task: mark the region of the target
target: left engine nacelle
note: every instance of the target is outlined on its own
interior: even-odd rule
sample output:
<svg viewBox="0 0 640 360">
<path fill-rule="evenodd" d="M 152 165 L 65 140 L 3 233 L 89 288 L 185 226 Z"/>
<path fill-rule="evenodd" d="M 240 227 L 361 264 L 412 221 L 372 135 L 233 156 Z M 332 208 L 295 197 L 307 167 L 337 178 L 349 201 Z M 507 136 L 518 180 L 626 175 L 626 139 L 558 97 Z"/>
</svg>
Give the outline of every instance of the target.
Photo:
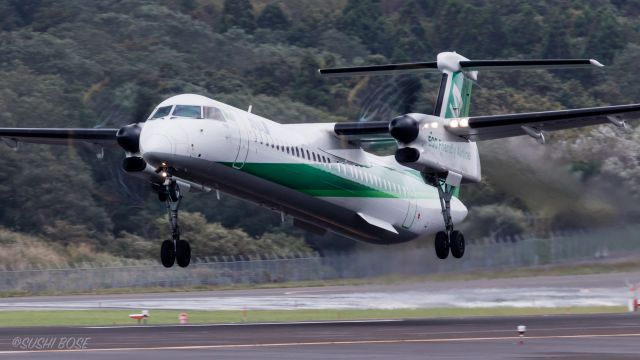
<svg viewBox="0 0 640 360">
<path fill-rule="evenodd" d="M 464 180 L 472 182 L 479 182 L 481 177 L 480 161 L 477 147 L 475 143 L 448 132 L 444 125 L 451 120 L 425 114 L 411 113 L 394 118 L 389 124 L 389 132 L 396 140 L 398 144 L 398 149 L 395 154 L 396 160 L 401 164 L 424 173 L 445 173 L 450 171 L 461 175 Z"/>
</svg>

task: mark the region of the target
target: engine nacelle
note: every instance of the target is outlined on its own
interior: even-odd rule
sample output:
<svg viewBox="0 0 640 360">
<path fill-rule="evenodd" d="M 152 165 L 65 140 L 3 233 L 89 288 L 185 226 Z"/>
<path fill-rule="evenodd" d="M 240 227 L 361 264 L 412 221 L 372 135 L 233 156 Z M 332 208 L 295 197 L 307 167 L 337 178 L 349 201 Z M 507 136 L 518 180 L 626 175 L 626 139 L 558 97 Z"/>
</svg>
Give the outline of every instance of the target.
<svg viewBox="0 0 640 360">
<path fill-rule="evenodd" d="M 481 168 L 478 150 L 475 142 L 469 141 L 454 134 L 449 133 L 444 126 L 447 119 L 429 115 L 413 113 L 401 116 L 392 120 L 389 126 L 390 134 L 396 139 L 398 146 L 395 156 L 396 160 L 403 165 L 425 173 L 445 173 L 450 171 L 461 175 L 464 180 L 472 182 L 479 182 L 481 177 Z"/>
</svg>

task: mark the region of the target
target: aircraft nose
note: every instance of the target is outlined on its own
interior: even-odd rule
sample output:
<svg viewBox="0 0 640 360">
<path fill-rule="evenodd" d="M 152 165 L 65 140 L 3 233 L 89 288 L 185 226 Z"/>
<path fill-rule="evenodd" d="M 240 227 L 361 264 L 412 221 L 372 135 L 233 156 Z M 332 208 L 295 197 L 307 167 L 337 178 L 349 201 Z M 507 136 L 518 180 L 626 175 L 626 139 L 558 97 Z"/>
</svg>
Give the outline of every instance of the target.
<svg viewBox="0 0 640 360">
<path fill-rule="evenodd" d="M 140 151 L 144 160 L 152 166 L 157 167 L 163 162 L 167 162 L 172 158 L 174 153 L 172 140 L 166 135 L 157 133 L 145 134 L 142 135 L 140 141 Z"/>
</svg>

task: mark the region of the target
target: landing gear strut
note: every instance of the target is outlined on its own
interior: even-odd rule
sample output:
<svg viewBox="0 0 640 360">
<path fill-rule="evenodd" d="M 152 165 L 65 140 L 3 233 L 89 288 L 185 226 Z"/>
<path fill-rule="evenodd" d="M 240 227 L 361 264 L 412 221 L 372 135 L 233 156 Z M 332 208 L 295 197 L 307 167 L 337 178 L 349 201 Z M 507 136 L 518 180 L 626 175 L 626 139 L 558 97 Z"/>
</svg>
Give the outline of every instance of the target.
<svg viewBox="0 0 640 360">
<path fill-rule="evenodd" d="M 453 229 L 453 223 L 451 215 L 451 210 L 450 203 L 456 186 L 451 185 L 452 181 L 454 184 L 457 180 L 450 181 L 449 174 L 446 179 L 439 174 L 423 174 L 426 182 L 430 185 L 437 188 L 445 227 L 445 231 L 441 231 L 436 234 L 434 244 L 437 257 L 441 259 L 446 259 L 451 251 L 453 258 L 460 258 L 464 255 L 465 249 L 465 240 L 463 234 L 459 231 Z M 459 178 L 457 182 L 459 186 Z"/>
<path fill-rule="evenodd" d="M 161 261 L 164 267 L 168 268 L 173 266 L 176 261 L 179 267 L 186 267 L 190 264 L 191 251 L 189 243 L 185 240 L 180 240 L 180 231 L 178 221 L 178 211 L 182 198 L 178 184 L 175 180 L 168 178 L 163 185 L 159 187 L 158 192 L 159 200 L 165 202 L 169 218 L 172 236 L 172 240 L 166 240 L 162 243 L 161 250 Z"/>
</svg>

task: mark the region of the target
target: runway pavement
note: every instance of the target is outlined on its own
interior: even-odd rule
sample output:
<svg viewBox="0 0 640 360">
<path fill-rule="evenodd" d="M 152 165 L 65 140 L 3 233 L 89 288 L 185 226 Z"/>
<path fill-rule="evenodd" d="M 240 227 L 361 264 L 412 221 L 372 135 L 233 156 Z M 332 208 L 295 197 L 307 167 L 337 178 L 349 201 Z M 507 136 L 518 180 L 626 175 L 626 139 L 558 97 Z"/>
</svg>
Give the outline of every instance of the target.
<svg viewBox="0 0 640 360">
<path fill-rule="evenodd" d="M 527 359 L 543 357 L 570 359 L 640 359 L 640 316 L 635 314 L 454 318 L 411 320 L 392 320 L 263 324 L 95 327 L 0 328 L 0 358 L 13 359 L 175 359 L 224 358 L 279 359 L 470 359 Z M 29 346 L 35 346 L 37 337 L 47 339 L 46 346 L 59 347 L 62 339 L 73 339 L 82 349 L 69 351 L 53 349 L 28 351 Z M 527 325 L 527 333 L 521 345 L 516 329 L 518 325 Z"/>
</svg>

